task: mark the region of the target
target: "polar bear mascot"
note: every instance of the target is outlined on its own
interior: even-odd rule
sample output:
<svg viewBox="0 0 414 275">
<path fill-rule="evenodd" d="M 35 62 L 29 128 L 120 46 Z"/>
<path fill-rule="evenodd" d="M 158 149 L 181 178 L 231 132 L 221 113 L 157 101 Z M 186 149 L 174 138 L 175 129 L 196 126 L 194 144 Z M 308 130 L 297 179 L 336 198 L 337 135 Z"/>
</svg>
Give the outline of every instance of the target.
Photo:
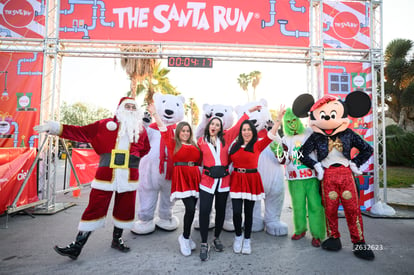
<svg viewBox="0 0 414 275">
<path fill-rule="evenodd" d="M 135 222 L 131 231 L 136 234 L 148 234 L 155 231 L 155 226 L 168 231 L 175 230 L 179 225 L 179 221 L 177 217 L 172 215 L 172 210 L 174 203 L 170 202 L 171 182 L 172 171 L 173 165 L 172 160 L 168 158 L 167 151 L 164 143 L 162 143 L 160 133 L 156 124 L 154 122 L 148 126 L 147 131 L 151 148 L 148 154 L 140 160 L 139 171 L 140 179 L 138 189 L 138 220 Z M 168 128 L 175 129 L 176 123 L 184 119 L 184 104 L 185 100 L 183 96 L 176 96 L 168 94 L 155 93 L 153 98 L 156 110 L 163 122 Z M 154 218 L 158 203 L 158 217 Z"/>
<path fill-rule="evenodd" d="M 203 104 L 203 112 L 202 116 L 201 121 L 196 130 L 196 138 L 197 140 L 204 135 L 205 128 L 209 121 L 211 117 L 218 117 L 222 120 L 223 124 L 223 130 L 226 130 L 233 126 L 234 122 L 234 110 L 232 106 L 226 105 L 216 104 L 212 105 L 208 104 Z M 230 232 L 234 231 L 234 227 L 232 219 L 232 206 L 230 197 L 229 195 L 227 202 L 225 220 L 223 225 L 223 229 Z M 197 212 L 195 216 L 193 224 L 195 228 L 199 229 L 198 209 L 197 205 Z M 211 219 L 209 227 L 212 228 L 215 226 L 214 220 L 212 217 Z"/>
<path fill-rule="evenodd" d="M 256 232 L 265 229 L 268 234 L 278 236 L 288 235 L 288 225 L 280 220 L 281 213 L 283 207 L 285 191 L 284 182 L 284 172 L 283 167 L 268 146 L 260 155 L 258 163 L 258 170 L 261 176 L 264 187 L 265 195 L 264 204 L 265 208 L 264 217 L 262 215 L 262 203 L 256 203 L 254 207 L 252 231 Z M 265 98 L 257 102 L 250 102 L 242 106 L 236 106 L 235 110 L 238 117 L 241 117 L 250 107 L 259 105 L 263 107 L 261 110 L 251 113 L 250 120 L 253 122 L 257 129 L 259 138 L 266 134 L 267 134 L 267 127 L 273 124 L 269 110 Z"/>
</svg>

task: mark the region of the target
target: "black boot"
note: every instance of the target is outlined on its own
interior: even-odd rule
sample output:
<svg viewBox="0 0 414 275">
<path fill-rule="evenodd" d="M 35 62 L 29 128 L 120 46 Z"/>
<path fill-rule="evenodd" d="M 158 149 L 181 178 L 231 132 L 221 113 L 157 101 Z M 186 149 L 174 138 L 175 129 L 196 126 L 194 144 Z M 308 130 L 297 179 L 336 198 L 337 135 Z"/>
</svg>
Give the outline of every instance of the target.
<svg viewBox="0 0 414 275">
<path fill-rule="evenodd" d="M 376 257 L 375 256 L 373 252 L 369 246 L 364 242 L 359 242 L 354 244 L 353 245 L 353 252 L 355 256 L 366 260 L 372 260 Z"/>
<path fill-rule="evenodd" d="M 121 237 L 122 237 L 123 229 L 119 228 L 115 226 L 114 229 L 113 234 L 113 238 L 111 246 L 112 248 L 120 250 L 122 252 L 129 252 L 130 250 L 130 249 L 124 242 Z"/>
<path fill-rule="evenodd" d="M 57 253 L 63 256 L 67 256 L 74 260 L 78 259 L 77 258 L 80 254 L 83 247 L 87 241 L 91 233 L 91 231 L 86 231 L 84 232 L 80 231 L 77 236 L 75 242 L 72 242 L 72 243 L 65 247 L 61 247 L 55 246 L 54 249 Z"/>
<path fill-rule="evenodd" d="M 323 241 L 321 245 L 323 249 L 329 250 L 332 251 L 339 251 L 342 247 L 341 243 L 340 238 L 335 238 L 331 237 Z"/>
</svg>

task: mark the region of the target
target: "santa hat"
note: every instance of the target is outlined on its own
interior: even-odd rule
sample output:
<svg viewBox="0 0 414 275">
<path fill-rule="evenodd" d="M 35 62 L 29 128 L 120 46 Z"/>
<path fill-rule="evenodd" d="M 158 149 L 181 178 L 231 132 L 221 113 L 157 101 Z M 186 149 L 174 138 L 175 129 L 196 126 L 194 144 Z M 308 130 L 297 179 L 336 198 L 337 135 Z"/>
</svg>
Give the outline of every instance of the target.
<svg viewBox="0 0 414 275">
<path fill-rule="evenodd" d="M 329 102 L 338 100 L 338 98 L 334 96 L 330 95 L 326 95 L 314 103 L 310 110 L 310 112 L 312 112 L 316 109 Z"/>
<path fill-rule="evenodd" d="M 136 100 L 130 97 L 122 97 L 119 102 L 118 107 L 119 108 L 120 106 L 124 106 L 127 103 L 129 103 L 137 105 L 136 101 L 134 101 Z"/>
</svg>

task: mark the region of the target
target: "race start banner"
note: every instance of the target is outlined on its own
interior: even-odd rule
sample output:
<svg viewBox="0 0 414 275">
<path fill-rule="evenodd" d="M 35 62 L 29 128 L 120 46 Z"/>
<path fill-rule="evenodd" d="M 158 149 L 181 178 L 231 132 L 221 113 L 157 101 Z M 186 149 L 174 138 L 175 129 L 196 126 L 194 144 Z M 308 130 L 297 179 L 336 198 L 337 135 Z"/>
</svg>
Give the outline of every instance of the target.
<svg viewBox="0 0 414 275">
<path fill-rule="evenodd" d="M 8 206 L 11 206 L 15 199 L 21 187 L 36 156 L 36 148 L 0 148 L 0 214 L 6 211 Z M 32 203 L 38 201 L 37 190 L 37 176 L 36 167 L 35 167 L 16 204 L 17 207 Z"/>
<path fill-rule="evenodd" d="M 72 160 L 75 170 L 81 185 L 82 184 L 90 183 L 94 179 L 96 171 L 99 166 L 99 157 L 93 149 L 77 149 L 73 148 L 72 151 Z M 70 187 L 76 187 L 77 183 L 75 177 L 71 171 L 70 178 Z M 79 197 L 81 192 L 78 190 L 73 190 L 73 197 Z"/>
<path fill-rule="evenodd" d="M 1 93 L 0 102 L 0 147 L 37 147 L 39 135 L 33 130 L 34 126 L 39 124 L 42 81 L 43 57 L 43 53 L 32 52 L 18 53 L 0 52 L 0 89 Z"/>
<path fill-rule="evenodd" d="M 247 45 L 262 45 L 308 47 L 310 39 L 309 25 L 310 1 L 305 0 L 287 1 L 246 1 L 232 0 L 186 1 L 182 0 L 164 1 L 143 0 L 139 1 L 131 0 L 74 1 L 70 0 L 60 0 L 60 39 L 77 39 L 123 41 L 178 42 L 193 43 L 217 43 Z"/>
</svg>

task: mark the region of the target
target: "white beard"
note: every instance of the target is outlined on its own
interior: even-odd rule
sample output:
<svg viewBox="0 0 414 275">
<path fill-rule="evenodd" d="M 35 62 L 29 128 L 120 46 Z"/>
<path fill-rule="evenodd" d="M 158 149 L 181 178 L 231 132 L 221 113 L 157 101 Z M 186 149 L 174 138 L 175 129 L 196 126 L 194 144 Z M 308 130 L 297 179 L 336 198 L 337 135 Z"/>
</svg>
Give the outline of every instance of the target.
<svg viewBox="0 0 414 275">
<path fill-rule="evenodd" d="M 143 114 L 141 110 L 131 111 L 126 110 L 122 108 L 121 108 L 116 111 L 116 116 L 120 124 L 120 128 L 118 134 L 119 137 L 126 135 L 128 136 L 130 143 L 137 142 L 139 138 L 139 134 L 142 130 L 143 124 Z"/>
</svg>

